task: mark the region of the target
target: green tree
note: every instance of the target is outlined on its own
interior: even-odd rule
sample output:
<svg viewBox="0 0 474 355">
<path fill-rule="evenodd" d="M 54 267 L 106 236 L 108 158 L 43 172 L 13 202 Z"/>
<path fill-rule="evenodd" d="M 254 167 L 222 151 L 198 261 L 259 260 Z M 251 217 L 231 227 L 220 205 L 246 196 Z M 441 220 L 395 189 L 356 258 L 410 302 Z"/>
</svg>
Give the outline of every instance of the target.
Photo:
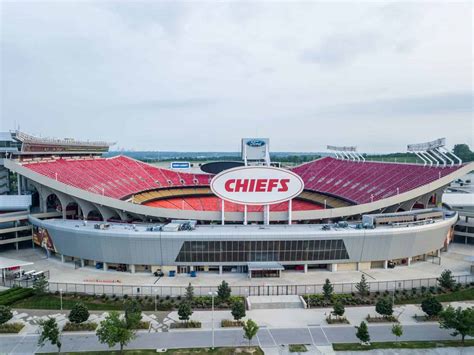
<svg viewBox="0 0 474 355">
<path fill-rule="evenodd" d="M 362 274 L 360 282 L 355 285 L 357 286 L 355 286 L 358 292 L 361 297 L 364 297 L 368 295 L 370 291 L 370 287 L 369 284 L 368 284 L 364 274 Z"/>
<path fill-rule="evenodd" d="M 240 301 L 237 301 L 232 304 L 232 306 L 231 313 L 234 318 L 234 320 L 238 320 L 237 321 L 246 316 L 246 312 L 245 308 L 244 303 Z"/>
<path fill-rule="evenodd" d="M 396 342 L 397 341 L 399 340 L 397 339 L 403 335 L 403 328 L 401 324 L 394 324 L 392 327 L 392 334 L 394 334 L 396 338 Z"/>
<path fill-rule="evenodd" d="M 428 317 L 432 317 L 436 316 L 442 311 L 443 307 L 442 305 L 437 299 L 430 295 L 422 301 L 421 306 L 422 310 L 426 313 Z"/>
<path fill-rule="evenodd" d="M 439 319 L 440 327 L 446 329 L 451 329 L 454 331 L 450 334 L 453 336 L 461 335 L 461 340 L 464 345 L 465 335 L 474 336 L 474 308 L 470 307 L 462 310 L 459 306 L 456 310 L 452 306 L 448 306 L 445 310 L 439 313 Z"/>
<path fill-rule="evenodd" d="M 456 283 L 451 271 L 452 270 L 444 270 L 441 274 L 439 278 L 437 279 L 438 281 L 439 286 L 446 289 L 453 289 Z"/>
<path fill-rule="evenodd" d="M 82 303 L 78 302 L 79 303 L 75 303 L 70 312 L 68 316 L 69 321 L 73 323 L 82 323 L 88 320 L 89 316 L 89 312 L 87 307 Z"/>
<path fill-rule="evenodd" d="M 186 302 L 183 302 L 179 305 L 178 310 L 178 315 L 180 320 L 185 321 L 189 321 L 190 317 L 193 313 L 191 306 Z"/>
<path fill-rule="evenodd" d="M 129 328 L 125 319 L 120 319 L 119 313 L 115 311 L 111 311 L 104 320 L 100 322 L 99 328 L 97 329 L 96 334 L 98 338 L 100 343 L 107 344 L 110 348 L 118 344 L 120 345 L 120 353 L 123 353 L 123 349 L 129 342 L 135 338 L 135 331 Z"/>
<path fill-rule="evenodd" d="M 345 308 L 342 302 L 338 301 L 337 301 L 334 303 L 333 310 L 331 313 L 338 317 L 342 317 L 343 316 L 345 312 Z"/>
<path fill-rule="evenodd" d="M 370 342 L 370 336 L 367 325 L 363 320 L 360 324 L 360 326 L 356 326 L 355 328 L 357 329 L 356 333 L 356 337 L 360 340 L 362 344 L 365 344 Z"/>
<path fill-rule="evenodd" d="M 0 324 L 3 324 L 10 320 L 13 316 L 13 314 L 11 311 L 10 307 L 2 305 L 0 305 Z"/>
<path fill-rule="evenodd" d="M 217 295 L 220 300 L 225 301 L 229 299 L 231 295 L 231 289 L 228 283 L 224 280 L 223 280 L 221 284 L 218 286 Z"/>
<path fill-rule="evenodd" d="M 474 159 L 474 152 L 472 152 L 467 144 L 457 144 L 454 146 L 453 153 L 456 155 L 465 162 L 473 161 Z"/>
<path fill-rule="evenodd" d="M 391 316 L 393 313 L 393 306 L 391 301 L 387 298 L 380 298 L 376 303 L 375 308 L 376 312 L 380 314 L 385 317 Z"/>
<path fill-rule="evenodd" d="M 33 284 L 33 287 L 35 294 L 40 295 L 44 294 L 47 292 L 49 284 L 48 281 L 44 275 L 42 275 L 36 279 Z"/>
<path fill-rule="evenodd" d="M 186 288 L 185 298 L 186 300 L 187 301 L 191 303 L 193 301 L 194 295 L 194 289 L 190 282 L 189 284 Z"/>
<path fill-rule="evenodd" d="M 38 340 L 38 346 L 43 347 L 46 341 L 49 341 L 52 345 L 56 345 L 58 350 L 58 354 L 60 353 L 62 344 L 61 339 L 61 333 L 55 318 L 48 317 L 48 320 L 43 320 L 39 322 L 40 330 L 40 336 Z"/>
<path fill-rule="evenodd" d="M 131 329 L 136 329 L 140 323 L 142 316 L 142 311 L 140 303 L 136 300 L 132 299 L 128 299 L 125 303 L 124 306 L 124 310 L 125 314 L 124 318 L 128 328 Z"/>
<path fill-rule="evenodd" d="M 245 323 L 243 327 L 244 334 L 244 338 L 248 340 L 249 342 L 249 346 L 251 345 L 251 341 L 253 338 L 257 333 L 259 329 L 258 325 L 253 321 L 254 320 L 249 319 Z"/>
<path fill-rule="evenodd" d="M 328 301 L 331 299 L 333 292 L 333 286 L 328 278 L 327 280 L 326 278 L 325 283 L 323 286 L 323 294 L 326 301 Z"/>
</svg>

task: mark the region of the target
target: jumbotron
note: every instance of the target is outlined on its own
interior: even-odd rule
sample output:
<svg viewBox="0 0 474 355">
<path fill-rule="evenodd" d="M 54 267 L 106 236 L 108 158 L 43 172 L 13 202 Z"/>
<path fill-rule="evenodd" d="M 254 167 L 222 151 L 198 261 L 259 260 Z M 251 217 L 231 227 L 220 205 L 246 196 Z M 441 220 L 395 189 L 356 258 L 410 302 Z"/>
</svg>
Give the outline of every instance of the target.
<svg viewBox="0 0 474 355">
<path fill-rule="evenodd" d="M 385 268 L 399 264 L 406 265 L 440 255 L 453 238 L 453 226 L 458 218 L 457 214 L 441 204 L 441 194 L 450 183 L 474 169 L 474 164 L 465 164 L 445 147 L 445 139 L 407 146 L 423 163 L 368 162 L 354 147 L 327 146 L 331 154 L 295 167 L 280 167 L 270 161 L 270 141 L 264 138 L 243 138 L 241 144 L 241 161 L 208 163 L 192 168 L 181 162 L 176 169 L 159 167 L 126 156 L 102 157 L 110 148 L 110 143 L 34 137 L 19 130 L 0 135 L 3 164 L 0 168 L 0 180 L 16 174 L 16 189 L 20 197 L 30 197 L 27 220 L 33 227 L 32 241 L 50 255 L 55 255 L 63 261 L 99 268 L 166 274 L 196 272 L 241 272 L 253 277 L 278 277 L 282 270 L 328 269 L 334 271 Z M 2 218 L 14 215 L 15 205 L 2 209 Z"/>
</svg>

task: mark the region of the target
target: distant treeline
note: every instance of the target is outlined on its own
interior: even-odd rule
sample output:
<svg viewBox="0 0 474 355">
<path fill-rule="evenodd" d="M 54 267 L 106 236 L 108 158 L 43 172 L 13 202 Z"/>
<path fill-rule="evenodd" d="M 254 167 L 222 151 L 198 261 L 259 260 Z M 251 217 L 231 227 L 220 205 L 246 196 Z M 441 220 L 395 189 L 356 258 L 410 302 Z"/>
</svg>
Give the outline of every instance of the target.
<svg viewBox="0 0 474 355">
<path fill-rule="evenodd" d="M 209 161 L 241 161 L 240 153 L 236 152 L 164 152 L 142 151 L 137 152 L 133 151 L 121 151 L 119 152 L 110 152 L 105 155 L 111 157 L 111 156 L 124 155 L 143 161 L 152 163 L 157 162 L 182 161 L 198 162 Z M 295 165 L 311 161 L 330 154 L 326 153 L 288 152 L 276 152 L 271 154 L 271 161 L 276 162 L 295 164 Z M 411 163 L 416 162 L 423 163 L 414 153 L 402 152 L 397 153 L 383 154 L 362 154 L 368 161 L 381 161 L 404 162 Z M 453 152 L 465 162 L 474 161 L 474 152 L 472 152 L 467 144 L 455 144 Z"/>
</svg>

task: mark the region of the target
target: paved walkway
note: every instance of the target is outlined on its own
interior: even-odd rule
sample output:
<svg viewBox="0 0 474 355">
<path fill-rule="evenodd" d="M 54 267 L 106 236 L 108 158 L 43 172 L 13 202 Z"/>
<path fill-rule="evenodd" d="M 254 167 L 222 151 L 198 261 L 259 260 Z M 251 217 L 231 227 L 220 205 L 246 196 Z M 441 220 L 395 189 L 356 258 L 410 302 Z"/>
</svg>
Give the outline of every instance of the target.
<svg viewBox="0 0 474 355">
<path fill-rule="evenodd" d="M 98 284 L 110 284 L 111 280 L 117 284 L 148 285 L 187 286 L 190 281 L 194 286 L 215 286 L 225 280 L 231 285 L 249 286 L 254 285 L 296 285 L 323 284 L 326 278 L 330 278 L 332 283 L 351 283 L 360 281 L 361 272 L 357 271 L 332 272 L 325 270 L 311 270 L 306 274 L 299 271 L 284 271 L 281 278 L 248 279 L 245 273 L 226 273 L 222 275 L 215 273 L 198 273 L 198 277 L 192 279 L 186 274 L 180 274 L 175 277 L 163 277 L 158 279 L 149 273 L 141 273 L 133 274 L 122 272 L 97 270 L 91 267 L 75 269 L 72 262 L 63 263 L 57 258 L 46 259 L 44 251 L 38 247 L 33 249 L 12 250 L 0 253 L 0 255 L 9 258 L 35 262 L 32 268 L 39 270 L 50 270 L 50 282 L 62 282 L 81 283 L 96 280 Z M 435 278 L 445 269 L 450 269 L 454 275 L 465 275 L 470 274 L 470 267 L 471 263 L 465 260 L 466 257 L 474 255 L 474 249 L 473 245 L 451 244 L 448 252 L 441 254 L 441 266 L 430 262 L 421 262 L 415 263 L 410 266 L 401 266 L 394 269 L 376 269 L 363 271 L 369 281 L 384 281 L 425 278 Z"/>
<path fill-rule="evenodd" d="M 353 326 L 311 326 L 300 328 L 273 328 L 261 327 L 256 337 L 252 340 L 251 344 L 265 348 L 277 348 L 282 344 L 308 344 L 317 347 L 323 347 L 327 349 L 332 343 L 357 342 Z M 132 349 L 191 348 L 196 347 L 212 347 L 212 330 L 177 330 L 168 332 L 155 333 L 139 332 L 136 338 L 127 348 Z M 30 354 L 39 350 L 43 352 L 53 352 L 57 349 L 50 345 L 45 345 L 42 349 L 38 349 L 37 344 L 38 335 L 0 335 L 0 350 L 8 354 Z M 420 325 L 406 325 L 404 334 L 400 339 L 405 341 L 416 340 L 440 340 L 453 339 L 448 331 L 439 328 L 438 324 L 422 324 Z M 94 333 L 85 333 L 75 334 L 69 333 L 62 336 L 63 351 L 83 351 L 106 350 L 107 346 L 99 343 Z M 244 346 L 249 343 L 243 338 L 242 329 L 217 329 L 214 334 L 215 346 Z M 391 331 L 391 325 L 368 326 L 372 341 L 394 341 Z"/>
</svg>

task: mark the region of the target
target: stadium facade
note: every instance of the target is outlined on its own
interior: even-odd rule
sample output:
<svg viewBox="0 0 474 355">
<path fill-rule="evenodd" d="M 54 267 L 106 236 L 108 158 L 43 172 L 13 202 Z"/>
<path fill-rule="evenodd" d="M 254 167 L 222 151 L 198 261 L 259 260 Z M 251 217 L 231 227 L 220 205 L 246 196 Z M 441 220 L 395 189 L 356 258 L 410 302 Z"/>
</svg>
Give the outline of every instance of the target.
<svg viewBox="0 0 474 355">
<path fill-rule="evenodd" d="M 58 254 L 64 261 L 74 260 L 80 264 L 131 271 L 233 271 L 248 272 L 252 275 L 273 276 L 285 268 L 307 270 L 313 268 L 327 268 L 334 271 L 376 268 L 396 264 L 407 264 L 433 256 L 437 258 L 452 239 L 453 226 L 458 218 L 457 213 L 441 208 L 441 194 L 450 183 L 474 169 L 474 164 L 462 164 L 456 156 L 444 149 L 444 140 L 408 146 L 425 164 L 369 162 L 352 147 L 328 147 L 336 157 L 325 157 L 289 169 L 271 168 L 268 139 L 242 139 L 242 166 L 226 169 L 233 164 L 222 164 L 222 171 L 216 175 L 195 171 L 165 169 L 123 156 L 105 158 L 101 156 L 110 146 L 104 142 L 81 142 L 73 140 L 49 140 L 14 132 L 11 137 L 13 147 L 5 152 L 3 159 L 4 170 L 15 174 L 18 194 L 32 193 L 34 205 L 27 217 L 33 228 L 32 240 L 50 253 Z M 59 213 L 59 219 L 45 219 Z"/>
</svg>

